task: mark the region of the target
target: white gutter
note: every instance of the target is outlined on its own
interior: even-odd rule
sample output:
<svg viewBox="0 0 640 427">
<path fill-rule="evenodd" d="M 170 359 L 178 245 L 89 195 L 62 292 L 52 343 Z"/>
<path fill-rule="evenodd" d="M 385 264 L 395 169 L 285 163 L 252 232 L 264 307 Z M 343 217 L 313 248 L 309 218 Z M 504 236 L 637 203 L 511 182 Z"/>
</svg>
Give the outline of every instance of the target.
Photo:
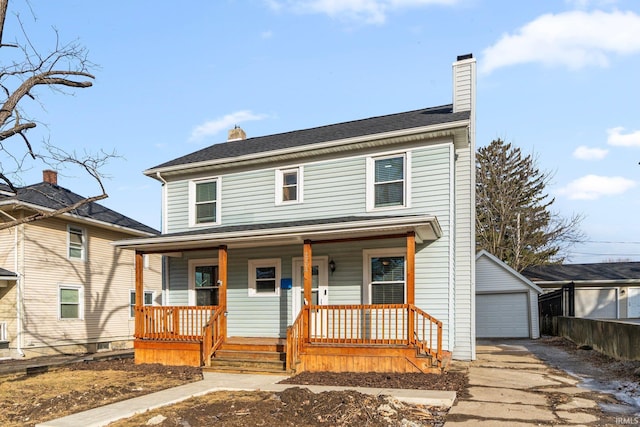
<svg viewBox="0 0 640 427">
<path fill-rule="evenodd" d="M 161 192 L 161 230 L 163 234 L 166 233 L 167 227 L 167 215 L 168 217 L 167 208 L 167 182 L 161 175 L 160 171 L 156 171 L 156 178 L 162 183 Z M 169 285 L 169 258 L 165 256 L 162 256 L 162 279 L 161 302 L 163 306 L 167 304 Z"/>
<path fill-rule="evenodd" d="M 396 137 L 410 136 L 416 134 L 434 132 L 441 130 L 446 130 L 458 127 L 465 127 L 469 125 L 469 119 L 461 120 L 433 125 L 400 130 L 370 135 L 366 135 L 320 143 L 293 147 L 265 152 L 249 154 L 235 157 L 231 157 L 220 159 L 215 159 L 192 163 L 176 165 L 154 169 L 149 169 L 143 172 L 146 176 L 151 176 L 160 172 L 166 173 L 169 172 L 208 167 L 235 162 L 240 162 L 258 159 L 263 159 L 268 153 L 268 157 L 282 156 L 299 152 L 329 148 L 364 142 L 369 142 Z"/>
<path fill-rule="evenodd" d="M 18 232 L 21 228 L 24 234 L 24 225 L 20 225 L 15 229 L 14 240 L 14 272 L 17 274 L 16 285 L 16 352 L 20 357 L 24 357 L 25 355 L 22 349 L 22 304 L 22 281 L 23 275 L 18 272 Z M 22 246 L 24 251 L 24 243 Z"/>
</svg>

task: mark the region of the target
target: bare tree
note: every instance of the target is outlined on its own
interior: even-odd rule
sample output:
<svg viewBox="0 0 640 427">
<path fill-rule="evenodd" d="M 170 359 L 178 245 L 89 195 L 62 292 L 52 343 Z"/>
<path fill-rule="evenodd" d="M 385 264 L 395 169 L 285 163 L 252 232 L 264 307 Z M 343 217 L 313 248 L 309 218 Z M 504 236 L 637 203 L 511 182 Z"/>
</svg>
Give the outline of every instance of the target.
<svg viewBox="0 0 640 427">
<path fill-rule="evenodd" d="M 545 193 L 545 188 L 551 178 L 551 173 L 539 170 L 532 155 L 524 156 L 519 149 L 499 139 L 479 149 L 476 158 L 476 245 L 478 250 L 485 249 L 518 271 L 532 265 L 562 262 L 565 258 L 564 251 L 573 244 L 583 241 L 584 237 L 579 228 L 582 217 L 574 214 L 571 218 L 565 218 L 550 210 L 554 200 Z"/>
<path fill-rule="evenodd" d="M 95 180 L 100 191 L 99 195 L 88 197 L 70 206 L 66 206 L 55 211 L 39 212 L 28 217 L 9 221 L 0 224 L 0 229 L 12 227 L 19 224 L 62 214 L 71 211 L 85 204 L 108 197 L 103 184 L 104 175 L 99 170 L 115 153 L 100 152 L 95 154 L 86 152 L 79 155 L 74 152 L 69 153 L 54 144 L 45 141 L 42 151 L 36 151 L 26 132 L 37 126 L 37 121 L 26 113 L 25 102 L 39 102 L 36 91 L 40 86 L 65 94 L 70 90 L 91 87 L 94 76 L 89 70 L 94 66 L 87 58 L 87 50 L 77 42 L 61 44 L 57 32 L 53 30 L 55 41 L 54 48 L 44 54 L 39 50 L 28 36 L 20 16 L 16 15 L 21 31 L 20 37 L 13 43 L 5 43 L 6 35 L 4 29 L 8 11 L 8 0 L 0 0 L 0 53 L 12 59 L 0 65 L 0 184 L 4 184 L 13 192 L 19 192 L 20 175 L 26 170 L 28 162 L 39 160 L 57 169 L 64 168 L 79 168 Z"/>
</svg>

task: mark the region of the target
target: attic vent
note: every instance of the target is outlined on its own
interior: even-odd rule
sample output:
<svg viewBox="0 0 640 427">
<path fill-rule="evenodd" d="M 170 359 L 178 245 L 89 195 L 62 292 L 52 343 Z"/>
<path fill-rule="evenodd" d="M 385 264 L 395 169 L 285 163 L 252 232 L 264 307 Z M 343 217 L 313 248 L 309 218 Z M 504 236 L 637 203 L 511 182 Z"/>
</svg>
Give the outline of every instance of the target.
<svg viewBox="0 0 640 427">
<path fill-rule="evenodd" d="M 246 134 L 244 130 L 238 126 L 236 125 L 234 128 L 228 131 L 228 141 L 245 140 L 246 138 Z"/>
</svg>

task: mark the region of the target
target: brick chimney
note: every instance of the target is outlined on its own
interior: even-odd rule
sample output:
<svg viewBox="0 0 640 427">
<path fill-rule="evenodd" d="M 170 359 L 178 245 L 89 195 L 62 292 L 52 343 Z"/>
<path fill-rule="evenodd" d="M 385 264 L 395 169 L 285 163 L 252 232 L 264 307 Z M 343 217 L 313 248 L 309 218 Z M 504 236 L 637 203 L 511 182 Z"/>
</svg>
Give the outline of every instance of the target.
<svg viewBox="0 0 640 427">
<path fill-rule="evenodd" d="M 43 182 L 46 182 L 55 185 L 57 185 L 57 175 L 58 175 L 56 171 L 47 169 L 48 170 L 43 170 Z"/>
<path fill-rule="evenodd" d="M 244 130 L 238 126 L 236 125 L 234 128 L 228 131 L 228 141 L 245 140 L 246 138 L 246 134 Z"/>
</svg>

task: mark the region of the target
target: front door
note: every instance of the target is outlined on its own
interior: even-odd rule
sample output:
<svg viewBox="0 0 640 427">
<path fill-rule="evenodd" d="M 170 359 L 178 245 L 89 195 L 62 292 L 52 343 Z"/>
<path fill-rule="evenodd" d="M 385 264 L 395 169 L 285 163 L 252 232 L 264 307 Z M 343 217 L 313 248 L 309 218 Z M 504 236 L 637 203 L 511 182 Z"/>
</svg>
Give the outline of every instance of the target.
<svg viewBox="0 0 640 427">
<path fill-rule="evenodd" d="M 326 305 L 329 303 L 328 286 L 328 257 L 312 257 L 312 292 L 311 301 L 306 302 L 309 305 Z M 304 275 L 303 258 L 293 258 L 292 311 L 293 314 L 292 321 L 297 317 L 302 307 L 305 303 L 304 298 L 304 290 L 303 281 Z M 326 327 L 326 322 L 320 322 L 319 315 L 315 310 L 311 312 L 311 324 L 313 336 L 320 336 L 324 335 L 323 331 Z"/>
</svg>

